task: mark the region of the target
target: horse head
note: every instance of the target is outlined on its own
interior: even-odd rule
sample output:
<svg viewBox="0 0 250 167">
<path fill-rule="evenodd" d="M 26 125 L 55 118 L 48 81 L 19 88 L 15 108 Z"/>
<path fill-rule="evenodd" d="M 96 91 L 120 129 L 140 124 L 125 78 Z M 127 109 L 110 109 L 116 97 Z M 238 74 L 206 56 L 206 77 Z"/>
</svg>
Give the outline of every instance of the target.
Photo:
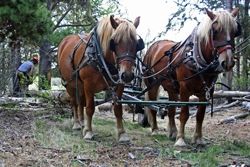
<svg viewBox="0 0 250 167">
<path fill-rule="evenodd" d="M 201 34 L 204 29 L 208 30 L 203 32 L 205 34 L 206 32 L 205 39 L 206 43 L 210 43 L 210 51 L 214 57 L 211 59 L 217 59 L 218 63 L 217 71 L 221 72 L 224 71 L 230 71 L 233 67 L 235 63 L 233 55 L 234 45 L 234 38 L 240 35 L 241 31 L 240 25 L 239 24 L 235 19 L 240 9 L 237 8 L 233 9 L 231 13 L 227 11 L 213 12 L 206 9 L 207 17 L 208 15 L 207 23 L 204 24 L 200 27 L 204 27 L 199 29 Z"/>
<path fill-rule="evenodd" d="M 119 72 L 119 80 L 123 83 L 127 83 L 131 82 L 134 78 L 134 69 L 137 51 L 142 50 L 144 47 L 144 43 L 141 37 L 138 41 L 137 36 L 136 29 L 138 26 L 140 21 L 140 17 L 137 17 L 133 23 L 125 19 L 114 19 L 114 16 L 110 16 L 110 22 L 114 30 L 110 40 L 109 47 L 112 52 L 117 68 Z"/>
</svg>

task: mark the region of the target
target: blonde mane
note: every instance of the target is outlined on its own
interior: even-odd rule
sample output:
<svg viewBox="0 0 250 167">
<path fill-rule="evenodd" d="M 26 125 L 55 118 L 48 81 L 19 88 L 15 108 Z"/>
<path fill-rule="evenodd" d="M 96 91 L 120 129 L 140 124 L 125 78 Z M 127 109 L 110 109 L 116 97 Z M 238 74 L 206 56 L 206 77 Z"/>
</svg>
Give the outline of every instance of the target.
<svg viewBox="0 0 250 167">
<path fill-rule="evenodd" d="M 198 27 L 197 34 L 200 37 L 199 40 L 200 41 L 204 40 L 206 44 L 209 42 L 210 32 L 212 25 L 214 21 L 217 21 L 218 23 L 219 28 L 220 26 L 220 31 L 224 30 L 225 31 L 230 31 L 228 32 L 234 31 L 234 33 L 237 29 L 237 25 L 235 21 L 233 16 L 227 11 L 221 11 L 217 12 L 214 12 L 214 13 L 216 16 L 215 20 L 213 21 L 206 15 L 206 16 L 203 20 Z"/>
<path fill-rule="evenodd" d="M 119 23 L 120 23 L 118 27 L 115 29 L 114 30 L 110 22 L 110 16 L 108 16 L 104 18 L 98 23 L 97 31 L 98 37 L 99 35 L 100 43 L 101 45 L 103 50 L 104 56 L 108 53 L 109 49 L 109 44 L 111 37 L 116 43 L 123 42 L 133 42 L 133 40 L 136 40 L 136 35 L 137 35 L 135 26 L 129 21 L 125 19 L 119 18 L 114 19 Z"/>
</svg>

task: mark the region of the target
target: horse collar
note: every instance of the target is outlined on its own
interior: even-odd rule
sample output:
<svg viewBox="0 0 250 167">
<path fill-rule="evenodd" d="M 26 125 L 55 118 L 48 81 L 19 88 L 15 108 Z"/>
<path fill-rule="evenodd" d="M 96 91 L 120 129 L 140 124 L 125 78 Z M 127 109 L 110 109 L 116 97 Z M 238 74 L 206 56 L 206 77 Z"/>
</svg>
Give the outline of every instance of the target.
<svg viewBox="0 0 250 167">
<path fill-rule="evenodd" d="M 95 68 L 96 69 L 101 73 L 103 74 L 104 80 L 108 83 L 112 83 L 110 84 L 112 85 L 108 84 L 108 86 L 117 85 L 117 76 L 118 72 L 116 68 L 113 64 L 107 62 L 104 58 L 104 54 L 100 44 L 100 42 L 95 28 L 91 35 L 84 53 L 86 58 L 89 59 L 88 64 Z"/>
<path fill-rule="evenodd" d="M 198 42 L 197 29 L 196 27 L 193 32 L 193 44 L 194 42 L 193 53 L 194 53 L 193 57 L 195 61 L 195 65 L 196 64 L 198 69 L 202 69 L 208 66 L 209 64 L 205 59 L 202 53 L 200 43 Z"/>
<path fill-rule="evenodd" d="M 216 70 L 218 66 L 218 61 L 217 56 L 214 56 L 214 57 L 213 61 L 209 62 L 207 62 L 202 53 L 201 48 L 200 42 L 199 42 L 197 34 L 197 27 L 196 27 L 188 38 L 189 38 L 186 43 L 185 46 L 187 48 L 191 48 L 185 53 L 186 59 L 185 57 L 187 63 L 186 63 L 188 67 L 194 71 L 196 71 L 199 73 L 209 70 L 216 72 Z M 213 55 L 217 55 L 217 53 L 213 53 Z"/>
</svg>

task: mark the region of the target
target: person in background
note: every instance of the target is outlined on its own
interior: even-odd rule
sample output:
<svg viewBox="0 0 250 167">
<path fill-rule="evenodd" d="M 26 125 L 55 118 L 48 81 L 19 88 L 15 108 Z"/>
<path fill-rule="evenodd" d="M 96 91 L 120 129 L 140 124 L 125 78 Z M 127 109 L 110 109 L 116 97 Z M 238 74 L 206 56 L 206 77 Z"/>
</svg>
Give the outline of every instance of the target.
<svg viewBox="0 0 250 167">
<path fill-rule="evenodd" d="M 35 67 L 38 65 L 39 61 L 38 55 L 34 55 L 32 59 L 24 62 L 19 66 L 16 72 L 16 76 L 14 82 L 14 90 L 13 95 L 16 96 L 23 96 L 27 95 L 28 87 L 29 85 L 33 83 L 33 77 L 35 73 Z"/>
</svg>

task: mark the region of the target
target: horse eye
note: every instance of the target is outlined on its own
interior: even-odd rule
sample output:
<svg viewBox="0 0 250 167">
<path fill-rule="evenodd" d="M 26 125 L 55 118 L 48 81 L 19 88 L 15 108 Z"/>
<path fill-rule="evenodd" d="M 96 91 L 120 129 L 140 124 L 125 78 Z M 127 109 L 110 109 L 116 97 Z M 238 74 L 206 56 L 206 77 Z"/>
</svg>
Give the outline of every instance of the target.
<svg viewBox="0 0 250 167">
<path fill-rule="evenodd" d="M 213 30 L 213 36 L 214 36 L 218 34 L 218 30 L 214 29 Z"/>
<path fill-rule="evenodd" d="M 218 24 L 218 21 L 217 20 L 212 23 L 214 24 Z"/>
</svg>

